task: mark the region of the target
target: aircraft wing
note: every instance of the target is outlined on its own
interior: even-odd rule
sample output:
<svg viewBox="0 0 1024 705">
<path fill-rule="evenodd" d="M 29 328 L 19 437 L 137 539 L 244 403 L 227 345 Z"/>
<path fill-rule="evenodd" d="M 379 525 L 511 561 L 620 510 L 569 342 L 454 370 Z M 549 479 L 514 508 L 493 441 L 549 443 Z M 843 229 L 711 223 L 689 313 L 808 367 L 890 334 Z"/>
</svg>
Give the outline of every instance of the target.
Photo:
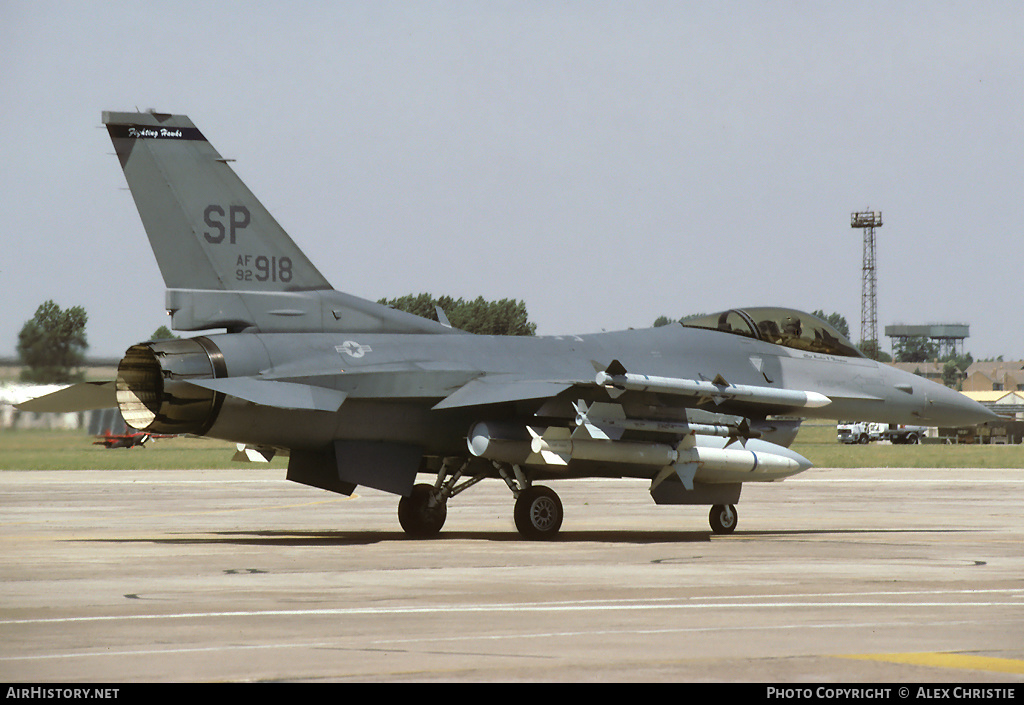
<svg viewBox="0 0 1024 705">
<path fill-rule="evenodd" d="M 578 384 L 574 381 L 543 380 L 519 375 L 498 374 L 488 375 L 471 380 L 434 406 L 433 410 L 439 410 L 535 399 L 544 399 L 552 397 Z"/>
</svg>

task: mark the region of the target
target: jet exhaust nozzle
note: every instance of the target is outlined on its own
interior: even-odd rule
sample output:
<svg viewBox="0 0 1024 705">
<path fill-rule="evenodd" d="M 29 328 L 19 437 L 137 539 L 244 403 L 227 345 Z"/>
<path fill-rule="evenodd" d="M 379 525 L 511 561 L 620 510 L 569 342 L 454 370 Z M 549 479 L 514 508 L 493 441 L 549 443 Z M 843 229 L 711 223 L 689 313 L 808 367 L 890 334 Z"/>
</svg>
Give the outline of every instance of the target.
<svg viewBox="0 0 1024 705">
<path fill-rule="evenodd" d="M 213 424 L 223 402 L 224 394 L 188 384 L 189 379 L 219 377 L 225 374 L 223 357 L 218 348 L 206 337 L 138 344 L 129 348 L 119 365 L 116 381 L 116 399 L 122 415 L 128 425 L 139 430 L 158 433 L 181 434 L 185 433 L 204 434 Z"/>
</svg>

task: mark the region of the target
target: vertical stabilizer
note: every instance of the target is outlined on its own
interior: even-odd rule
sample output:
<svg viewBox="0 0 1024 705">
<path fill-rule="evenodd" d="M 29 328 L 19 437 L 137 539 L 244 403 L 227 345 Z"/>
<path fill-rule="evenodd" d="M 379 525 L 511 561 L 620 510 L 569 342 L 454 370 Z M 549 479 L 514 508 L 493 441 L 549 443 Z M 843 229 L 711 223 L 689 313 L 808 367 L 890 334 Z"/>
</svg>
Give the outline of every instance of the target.
<svg viewBox="0 0 1024 705">
<path fill-rule="evenodd" d="M 187 116 L 156 113 L 127 113 L 104 111 L 103 117 L 167 288 L 167 306 L 176 330 L 226 328 L 230 331 L 436 333 L 453 331 L 434 322 L 335 290 L 239 178 Z"/>
<path fill-rule="evenodd" d="M 273 292 L 330 289 L 330 285 L 186 115 L 103 112 L 103 119 L 119 158 L 167 288 Z"/>
</svg>

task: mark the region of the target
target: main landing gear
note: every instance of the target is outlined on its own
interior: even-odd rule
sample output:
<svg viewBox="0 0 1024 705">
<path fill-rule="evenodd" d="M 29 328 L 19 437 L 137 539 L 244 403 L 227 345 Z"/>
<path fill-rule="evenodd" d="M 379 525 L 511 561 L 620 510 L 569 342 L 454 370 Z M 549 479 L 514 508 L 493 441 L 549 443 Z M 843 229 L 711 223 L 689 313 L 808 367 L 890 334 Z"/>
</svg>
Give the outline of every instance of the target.
<svg viewBox="0 0 1024 705">
<path fill-rule="evenodd" d="M 447 500 L 483 479 L 483 474 L 477 475 L 458 485 L 459 480 L 470 463 L 464 463 L 449 477 L 448 472 L 460 460 L 448 457 L 443 463 L 434 485 L 424 484 L 415 485 L 410 495 L 400 500 L 398 510 L 399 521 L 403 529 L 410 537 L 428 538 L 438 535 L 447 517 Z M 563 506 L 557 494 L 547 486 L 533 485 L 518 466 L 508 466 L 494 462 L 499 474 L 506 483 L 516 499 L 513 512 L 516 528 L 526 538 L 537 540 L 549 540 L 558 535 L 564 517 Z"/>
<path fill-rule="evenodd" d="M 432 538 L 440 532 L 446 520 L 448 499 L 484 479 L 487 473 L 480 473 L 457 485 L 470 463 L 456 458 L 448 458 L 443 462 L 434 485 L 416 484 L 409 496 L 401 498 L 398 508 L 398 517 L 403 530 L 412 538 Z M 493 462 L 494 466 L 515 497 L 513 514 L 516 528 L 524 538 L 535 540 L 551 540 L 558 536 L 564 517 L 563 506 L 557 494 L 546 486 L 534 485 L 519 466 Z M 738 514 L 734 504 L 712 506 L 709 516 L 711 530 L 717 534 L 731 534 L 738 524 Z M 449 471 L 459 463 L 461 467 L 449 476 Z"/>
<path fill-rule="evenodd" d="M 564 514 L 562 505 L 558 496 L 553 490 L 544 486 L 531 486 L 520 492 L 515 502 L 514 513 L 515 524 L 520 534 L 527 538 L 544 540 L 554 538 L 560 530 Z"/>
<path fill-rule="evenodd" d="M 442 500 L 431 485 L 425 484 L 416 484 L 408 497 L 402 497 L 399 502 L 398 511 L 399 521 L 403 529 L 409 536 L 419 538 L 428 538 L 437 535 L 440 531 L 446 519 L 447 511 L 446 501 Z"/>
</svg>

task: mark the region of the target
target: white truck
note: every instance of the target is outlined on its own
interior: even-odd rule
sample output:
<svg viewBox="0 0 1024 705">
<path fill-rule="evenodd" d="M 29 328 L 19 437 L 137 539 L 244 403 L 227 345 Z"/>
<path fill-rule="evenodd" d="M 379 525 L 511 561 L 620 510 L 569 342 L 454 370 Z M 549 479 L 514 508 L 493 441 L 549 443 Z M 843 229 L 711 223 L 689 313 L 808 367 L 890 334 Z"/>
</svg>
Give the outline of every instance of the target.
<svg viewBox="0 0 1024 705">
<path fill-rule="evenodd" d="M 840 421 L 837 426 L 837 439 L 840 443 L 855 444 L 853 443 L 865 444 L 871 441 L 887 440 L 894 444 L 918 444 L 927 432 L 927 427 L 898 424 L 892 424 L 868 422 L 848 422 Z"/>
</svg>

